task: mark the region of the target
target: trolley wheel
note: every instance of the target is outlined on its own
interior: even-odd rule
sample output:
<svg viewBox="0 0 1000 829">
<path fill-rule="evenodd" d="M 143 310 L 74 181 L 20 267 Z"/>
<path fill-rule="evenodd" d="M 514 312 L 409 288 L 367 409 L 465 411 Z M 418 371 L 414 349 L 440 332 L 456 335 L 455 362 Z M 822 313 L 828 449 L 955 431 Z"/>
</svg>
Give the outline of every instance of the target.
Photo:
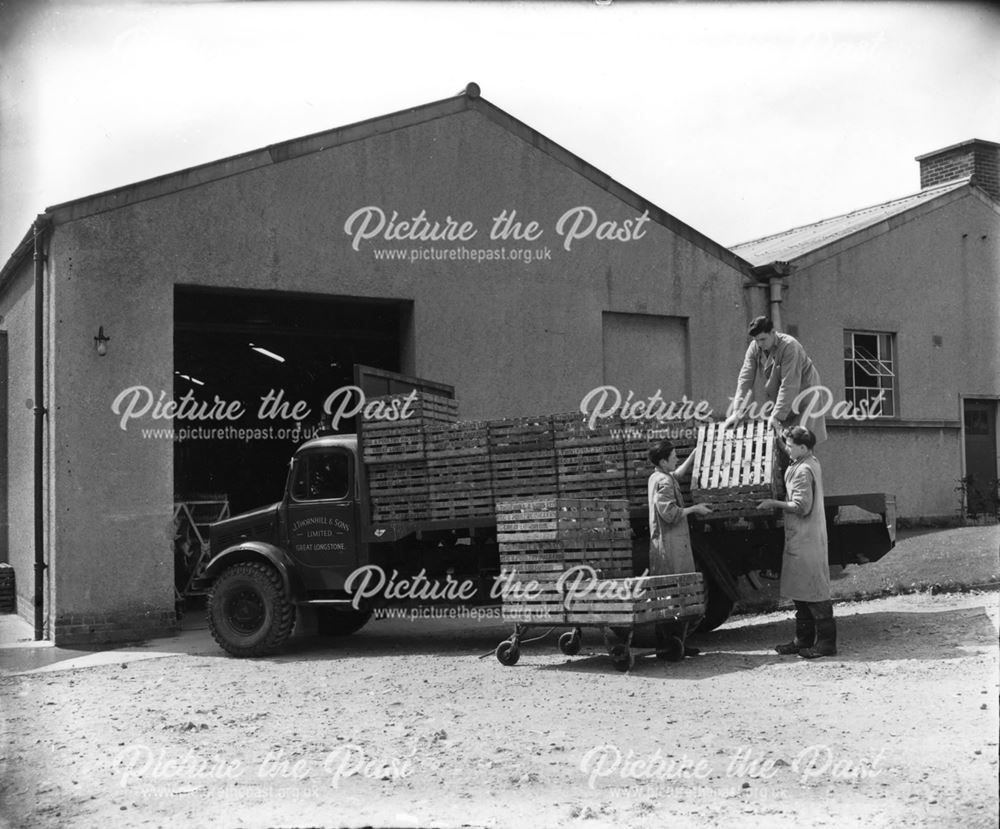
<svg viewBox="0 0 1000 829">
<path fill-rule="evenodd" d="M 618 644 L 612 647 L 610 654 L 615 669 L 621 672 L 626 672 L 632 668 L 634 664 L 634 656 L 627 645 Z"/>
<path fill-rule="evenodd" d="M 506 640 L 498 645 L 495 652 L 496 658 L 502 665 L 509 666 L 513 666 L 518 662 L 520 654 L 519 649 L 515 643 L 509 640 Z"/>
<path fill-rule="evenodd" d="M 657 658 L 672 662 L 679 662 L 683 660 L 684 656 L 684 643 L 679 637 L 670 636 L 665 638 L 656 654 Z"/>
<path fill-rule="evenodd" d="M 578 654 L 581 648 L 581 638 L 578 631 L 569 631 L 562 634 L 558 640 L 559 648 L 564 655 L 571 656 Z"/>
</svg>

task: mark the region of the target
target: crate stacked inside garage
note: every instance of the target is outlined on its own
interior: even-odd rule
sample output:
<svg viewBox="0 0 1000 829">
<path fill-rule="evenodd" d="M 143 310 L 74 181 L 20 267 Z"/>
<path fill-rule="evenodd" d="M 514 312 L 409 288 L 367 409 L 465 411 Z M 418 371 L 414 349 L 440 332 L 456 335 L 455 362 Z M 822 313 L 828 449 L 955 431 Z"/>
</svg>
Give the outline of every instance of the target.
<svg viewBox="0 0 1000 829">
<path fill-rule="evenodd" d="M 503 602 L 505 618 L 517 621 L 562 621 L 565 614 L 560 579 L 572 579 L 575 572 L 584 581 L 618 579 L 632 575 L 632 549 L 628 505 L 625 499 L 546 498 L 520 501 L 498 502 L 496 508 L 497 537 L 504 588 Z"/>
<path fill-rule="evenodd" d="M 13 568 L 8 563 L 0 563 L 0 614 L 16 613 L 16 599 L 15 576 Z"/>
<path fill-rule="evenodd" d="M 691 497 L 695 503 L 706 503 L 713 509 L 712 517 L 742 517 L 762 514 L 756 505 L 763 499 L 773 497 L 771 477 L 773 442 L 770 429 L 764 421 L 755 420 L 742 423 L 727 429 L 720 423 L 708 423 L 699 427 L 691 485 Z"/>
</svg>

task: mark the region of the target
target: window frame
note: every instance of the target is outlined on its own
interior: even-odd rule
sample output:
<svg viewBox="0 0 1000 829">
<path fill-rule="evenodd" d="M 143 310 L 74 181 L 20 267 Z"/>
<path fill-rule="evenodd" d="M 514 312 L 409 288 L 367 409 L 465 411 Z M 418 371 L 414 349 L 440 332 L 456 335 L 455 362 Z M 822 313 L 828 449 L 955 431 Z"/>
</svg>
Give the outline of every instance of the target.
<svg viewBox="0 0 1000 829">
<path fill-rule="evenodd" d="M 857 410 L 859 403 L 869 401 L 871 392 L 884 391 L 885 397 L 877 415 L 868 410 L 869 417 L 873 420 L 896 420 L 900 419 L 899 404 L 899 380 L 897 334 L 893 331 L 845 328 L 843 334 L 844 400 Z M 875 352 L 873 353 L 856 341 L 858 337 L 875 337 Z M 870 385 L 858 385 L 857 380 L 859 371 L 876 381 Z M 890 408 L 889 413 L 883 413 L 886 407 Z"/>
<path fill-rule="evenodd" d="M 290 473 L 290 480 L 288 490 L 288 495 L 291 503 L 304 504 L 327 501 L 344 501 L 350 499 L 353 489 L 353 466 L 351 462 L 351 453 L 340 447 L 328 447 L 302 454 L 294 459 Z M 330 456 L 335 456 L 341 458 L 345 464 L 346 477 L 344 490 L 342 495 L 321 497 L 313 497 L 306 493 L 306 497 L 300 497 L 296 494 L 300 471 L 304 470 L 306 486 L 308 491 L 308 478 L 313 470 L 313 465 Z"/>
</svg>

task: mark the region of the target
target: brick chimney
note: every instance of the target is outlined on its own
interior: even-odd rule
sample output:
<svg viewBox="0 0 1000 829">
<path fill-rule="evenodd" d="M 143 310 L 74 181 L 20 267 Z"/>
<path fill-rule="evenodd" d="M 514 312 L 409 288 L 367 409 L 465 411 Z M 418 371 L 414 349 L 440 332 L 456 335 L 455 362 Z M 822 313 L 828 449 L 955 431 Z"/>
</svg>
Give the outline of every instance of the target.
<svg viewBox="0 0 1000 829">
<path fill-rule="evenodd" d="M 1000 144 L 979 139 L 972 139 L 916 157 L 920 165 L 920 179 L 921 189 L 925 189 L 958 179 L 971 176 L 974 183 L 994 199 L 1000 202 Z"/>
</svg>

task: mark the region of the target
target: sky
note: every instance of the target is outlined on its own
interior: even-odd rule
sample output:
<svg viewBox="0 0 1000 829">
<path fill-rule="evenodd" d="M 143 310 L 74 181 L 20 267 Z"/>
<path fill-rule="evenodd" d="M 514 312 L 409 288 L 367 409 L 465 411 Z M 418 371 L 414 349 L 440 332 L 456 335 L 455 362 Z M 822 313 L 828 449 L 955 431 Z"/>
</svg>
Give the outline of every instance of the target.
<svg viewBox="0 0 1000 829">
<path fill-rule="evenodd" d="M 0 262 L 7 260 L 37 214 L 49 206 L 274 143 L 456 95 L 474 80 L 487 100 L 549 137 L 700 232 L 727 246 L 920 190 L 917 155 L 975 137 L 1000 142 L 1000 14 L 984 3 L 716 3 L 586 2 L 440 2 L 373 0 L 354 2 L 88 2 L 84 0 L 0 0 Z"/>
</svg>

